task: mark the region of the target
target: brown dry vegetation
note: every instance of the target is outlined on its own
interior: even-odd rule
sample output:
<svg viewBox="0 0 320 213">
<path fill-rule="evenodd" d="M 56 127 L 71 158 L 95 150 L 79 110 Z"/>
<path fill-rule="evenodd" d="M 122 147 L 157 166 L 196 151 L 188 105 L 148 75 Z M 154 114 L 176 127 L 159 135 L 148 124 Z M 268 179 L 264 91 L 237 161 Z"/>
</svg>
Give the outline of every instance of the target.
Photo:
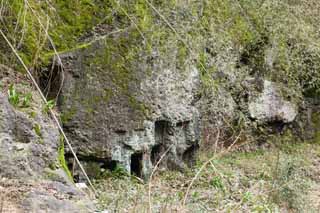
<svg viewBox="0 0 320 213">
<path fill-rule="evenodd" d="M 155 176 L 151 183 L 151 206 L 153 212 L 270 212 L 318 212 L 320 201 L 319 190 L 320 178 L 318 168 L 320 160 L 320 149 L 318 144 L 303 143 L 294 145 L 289 148 L 284 146 L 253 152 L 245 152 L 241 151 L 228 153 L 223 156 L 214 159 L 205 167 L 194 183 L 187 198 L 185 206 L 183 202 L 189 184 L 208 157 L 201 156 L 194 168 L 184 173 L 171 171 L 157 171 Z M 111 173 L 106 172 L 103 179 L 96 182 L 100 194 L 99 199 L 100 208 L 112 211 L 127 212 L 148 212 L 150 207 L 148 192 L 150 185 L 142 183 L 134 177 L 115 172 Z"/>
</svg>

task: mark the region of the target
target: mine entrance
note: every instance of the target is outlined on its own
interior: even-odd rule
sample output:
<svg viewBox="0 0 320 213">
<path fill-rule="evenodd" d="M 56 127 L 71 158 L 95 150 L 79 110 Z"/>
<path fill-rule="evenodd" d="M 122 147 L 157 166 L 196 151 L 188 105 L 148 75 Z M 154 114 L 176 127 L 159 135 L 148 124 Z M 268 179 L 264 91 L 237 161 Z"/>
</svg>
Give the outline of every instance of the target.
<svg viewBox="0 0 320 213">
<path fill-rule="evenodd" d="M 159 161 L 161 156 L 164 151 L 164 146 L 161 144 L 157 144 L 159 145 L 155 145 L 152 149 L 151 154 L 151 161 L 154 166 L 158 161 Z"/>
<path fill-rule="evenodd" d="M 196 161 L 196 158 L 195 158 L 197 150 L 199 149 L 199 146 L 197 145 L 193 145 L 191 146 L 184 152 L 182 156 L 182 160 L 190 167 L 194 165 L 195 165 Z"/>
<path fill-rule="evenodd" d="M 118 162 L 107 158 L 98 158 L 90 156 L 78 156 L 79 160 L 84 168 L 89 178 L 98 178 L 102 175 L 104 171 L 110 171 L 110 172 L 114 171 L 117 167 Z M 66 163 L 75 183 L 81 182 L 85 182 L 87 180 L 86 179 L 79 166 L 73 156 L 69 153 L 68 152 L 65 156 Z"/>
<path fill-rule="evenodd" d="M 169 133 L 168 134 L 168 129 L 170 125 L 170 122 L 162 120 L 155 122 L 155 141 L 156 145 L 152 148 L 151 155 L 151 161 L 153 165 L 157 164 L 157 163 L 160 159 L 162 155 L 165 151 L 166 147 L 166 138 Z"/>
<path fill-rule="evenodd" d="M 169 126 L 169 122 L 168 121 L 164 121 L 163 120 L 159 121 L 156 121 L 155 124 L 155 140 L 156 144 L 164 144 L 165 140 L 165 135 L 167 134 L 167 130 Z"/>
<path fill-rule="evenodd" d="M 62 72 L 62 68 L 60 65 L 56 64 L 51 64 L 53 65 L 49 66 L 45 69 L 40 72 L 40 76 L 38 76 L 39 85 L 42 91 L 47 97 L 49 99 L 56 99 L 60 92 L 63 82 Z"/>
<path fill-rule="evenodd" d="M 131 155 L 131 166 L 130 164 L 131 174 L 132 174 L 138 177 L 142 177 L 142 161 L 143 157 L 142 153 L 135 153 Z"/>
</svg>

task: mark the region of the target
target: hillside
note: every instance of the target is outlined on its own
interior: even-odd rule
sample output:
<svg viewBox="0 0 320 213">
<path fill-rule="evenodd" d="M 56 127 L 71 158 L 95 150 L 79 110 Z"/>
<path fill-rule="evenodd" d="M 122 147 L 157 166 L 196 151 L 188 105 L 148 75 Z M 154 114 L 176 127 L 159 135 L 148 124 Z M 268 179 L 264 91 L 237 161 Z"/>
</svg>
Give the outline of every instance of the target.
<svg viewBox="0 0 320 213">
<path fill-rule="evenodd" d="M 318 212 L 320 208 L 320 169 L 320 42 L 319 19 L 320 3 L 315 0 L 282 1 L 278 0 L 170 0 L 166 1 L 150 0 L 47 0 L 1 0 L 0 13 L 0 123 L 0 190 L 11 196 L 0 197 L 0 211 L 23 212 L 103 212 L 273 212 Z M 56 185 L 41 189 L 37 187 L 43 183 Z M 21 184 L 29 187 L 24 191 L 15 191 Z M 41 100 L 37 85 L 47 101 Z M 35 205 L 30 204 L 29 199 L 39 199 Z M 47 198 L 37 198 L 43 192 Z M 72 196 L 66 196 L 68 190 L 72 191 Z M 83 189 L 83 182 L 90 188 Z M 56 202 L 64 203 L 57 208 Z"/>
</svg>

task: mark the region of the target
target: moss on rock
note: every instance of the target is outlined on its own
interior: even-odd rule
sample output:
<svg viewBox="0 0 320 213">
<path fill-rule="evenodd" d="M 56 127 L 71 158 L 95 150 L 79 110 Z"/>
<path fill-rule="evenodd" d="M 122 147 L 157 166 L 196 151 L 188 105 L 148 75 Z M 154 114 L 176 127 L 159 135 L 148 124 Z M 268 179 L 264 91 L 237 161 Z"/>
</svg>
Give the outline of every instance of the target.
<svg viewBox="0 0 320 213">
<path fill-rule="evenodd" d="M 58 149 L 58 161 L 61 167 L 70 179 L 71 180 L 73 181 L 73 178 L 71 173 L 67 165 L 65 158 L 64 144 L 64 140 L 62 136 L 60 136 L 60 143 Z"/>
</svg>

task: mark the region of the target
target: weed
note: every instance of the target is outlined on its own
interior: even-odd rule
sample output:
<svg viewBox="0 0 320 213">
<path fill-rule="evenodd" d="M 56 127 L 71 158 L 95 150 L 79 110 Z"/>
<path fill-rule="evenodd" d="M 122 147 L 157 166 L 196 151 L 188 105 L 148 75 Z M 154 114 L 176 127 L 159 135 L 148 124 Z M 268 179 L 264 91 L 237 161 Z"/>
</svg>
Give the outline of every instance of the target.
<svg viewBox="0 0 320 213">
<path fill-rule="evenodd" d="M 15 107 L 17 107 L 19 104 L 20 100 L 20 96 L 18 92 L 16 90 L 13 84 L 12 83 L 9 87 L 8 92 L 8 99 L 11 104 Z"/>
<path fill-rule="evenodd" d="M 55 104 L 55 101 L 53 100 L 49 100 L 45 105 L 43 109 L 44 112 L 47 113 L 54 108 Z"/>
<path fill-rule="evenodd" d="M 126 176 L 128 176 L 128 172 L 121 166 L 117 165 L 116 167 L 112 172 L 113 176 L 119 178 Z"/>
<path fill-rule="evenodd" d="M 37 112 L 31 111 L 29 114 L 30 118 L 35 118 L 37 114 L 35 113 Z"/>
<path fill-rule="evenodd" d="M 41 126 L 39 124 L 35 124 L 33 128 L 35 132 L 37 135 L 38 136 L 41 138 L 42 136 L 41 130 Z"/>
<path fill-rule="evenodd" d="M 248 191 L 244 193 L 243 198 L 244 199 L 242 199 L 244 203 L 249 201 L 252 200 L 252 196 L 253 196 L 251 192 Z"/>
<path fill-rule="evenodd" d="M 192 198 L 195 199 L 199 198 L 199 192 L 196 191 L 192 193 Z"/>
<path fill-rule="evenodd" d="M 220 176 L 216 176 L 210 181 L 210 185 L 211 185 L 217 189 L 222 190 L 224 190 L 224 185 Z"/>
<path fill-rule="evenodd" d="M 272 201 L 280 205 L 286 205 L 290 207 L 288 208 L 294 209 L 300 211 L 305 207 L 304 202 L 305 204 L 305 198 L 304 196 L 308 186 L 307 182 L 305 180 L 305 173 L 300 169 L 304 166 L 302 162 L 296 158 L 286 155 L 280 153 L 273 172 L 272 183 L 273 181 L 271 192 L 269 196 Z"/>
<path fill-rule="evenodd" d="M 32 99 L 32 94 L 31 93 L 27 93 L 23 98 L 22 105 L 22 107 L 27 108 L 25 107 L 30 107 L 30 103 Z"/>
<path fill-rule="evenodd" d="M 71 181 L 73 181 L 73 177 L 67 165 L 65 158 L 64 143 L 64 139 L 62 135 L 60 138 L 60 143 L 58 149 L 58 161 L 61 167 L 65 172 Z"/>
</svg>

